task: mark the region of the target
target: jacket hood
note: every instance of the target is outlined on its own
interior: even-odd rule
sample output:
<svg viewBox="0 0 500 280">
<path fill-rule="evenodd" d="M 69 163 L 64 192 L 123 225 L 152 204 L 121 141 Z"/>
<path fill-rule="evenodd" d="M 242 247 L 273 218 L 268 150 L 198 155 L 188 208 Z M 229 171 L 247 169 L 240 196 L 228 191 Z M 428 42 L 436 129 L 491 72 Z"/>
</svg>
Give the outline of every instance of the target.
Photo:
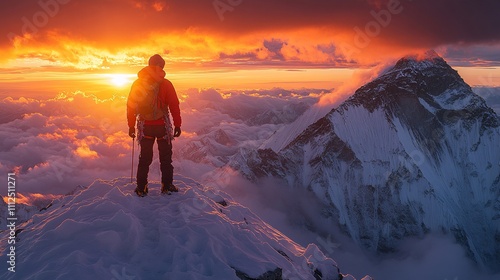
<svg viewBox="0 0 500 280">
<path fill-rule="evenodd" d="M 155 67 L 153 66 L 147 66 L 140 70 L 138 74 L 139 79 L 152 79 L 157 82 L 158 82 L 162 81 L 165 77 L 166 74 L 165 71 L 161 70 L 162 71 L 155 71 Z"/>
</svg>

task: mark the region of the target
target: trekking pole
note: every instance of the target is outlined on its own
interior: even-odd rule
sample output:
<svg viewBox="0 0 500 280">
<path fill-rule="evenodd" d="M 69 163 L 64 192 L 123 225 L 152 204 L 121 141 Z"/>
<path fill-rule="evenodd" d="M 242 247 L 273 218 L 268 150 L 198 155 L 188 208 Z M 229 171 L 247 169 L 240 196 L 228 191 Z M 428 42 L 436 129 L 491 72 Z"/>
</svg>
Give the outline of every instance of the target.
<svg viewBox="0 0 500 280">
<path fill-rule="evenodd" d="M 135 137 L 131 138 L 133 139 L 132 152 L 132 157 L 131 172 L 130 182 L 132 183 L 133 181 L 133 175 L 134 159 L 135 143 Z"/>
</svg>

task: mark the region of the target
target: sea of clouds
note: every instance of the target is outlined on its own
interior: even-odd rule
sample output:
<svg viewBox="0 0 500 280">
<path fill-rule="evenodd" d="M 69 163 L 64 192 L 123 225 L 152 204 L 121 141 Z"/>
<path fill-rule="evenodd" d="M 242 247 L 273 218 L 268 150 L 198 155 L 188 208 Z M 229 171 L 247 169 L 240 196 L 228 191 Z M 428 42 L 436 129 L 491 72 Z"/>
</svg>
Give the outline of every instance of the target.
<svg viewBox="0 0 500 280">
<path fill-rule="evenodd" d="M 108 179 L 131 175 L 132 148 L 135 147 L 134 162 L 136 166 L 139 152 L 136 141 L 134 145 L 128 134 L 126 119 L 126 96 L 103 99 L 80 92 L 62 94 L 45 100 L 7 97 L 0 101 L 0 174 L 6 174 L 14 170 L 19 174 L 18 192 L 27 196 L 31 194 L 65 194 L 80 185 L 88 185 L 97 178 Z M 213 89 L 202 90 L 192 89 L 178 95 L 183 97 L 181 104 L 183 123 L 183 135 L 174 142 L 175 166 L 181 171 L 187 172 L 192 169 L 182 156 L 194 143 L 206 141 L 214 142 L 209 139 L 215 130 L 226 135 L 231 145 L 219 145 L 231 148 L 225 153 L 226 158 L 242 147 L 256 148 L 282 125 L 292 121 L 318 100 L 323 90 L 307 90 L 289 91 L 281 89 L 238 92 L 219 92 Z M 153 162 L 150 180 L 159 179 L 157 162 Z M 217 156 L 220 151 L 212 149 L 209 157 Z M 195 163 L 208 164 L 212 169 L 214 165 L 201 159 Z M 276 111 L 282 118 L 272 118 Z M 5 195 L 7 190 L 1 189 L 0 194 Z"/>
</svg>

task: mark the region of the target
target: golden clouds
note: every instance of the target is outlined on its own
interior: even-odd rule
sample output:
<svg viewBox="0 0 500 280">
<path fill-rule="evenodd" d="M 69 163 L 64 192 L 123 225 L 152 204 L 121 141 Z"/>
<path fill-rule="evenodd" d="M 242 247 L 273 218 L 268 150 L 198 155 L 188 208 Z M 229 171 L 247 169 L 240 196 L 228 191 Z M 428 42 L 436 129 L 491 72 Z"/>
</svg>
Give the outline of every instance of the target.
<svg viewBox="0 0 500 280">
<path fill-rule="evenodd" d="M 394 48 L 387 48 L 375 41 L 367 48 L 354 51 L 346 41 L 346 36 L 337 30 L 305 28 L 279 32 L 261 32 L 232 37 L 193 28 L 180 32 L 170 32 L 166 33 L 156 32 L 144 36 L 144 40 L 136 42 L 133 46 L 116 44 L 103 45 L 104 43 L 79 40 L 54 32 L 47 33 L 44 40 L 20 39 L 15 46 L 15 55 L 25 60 L 37 61 L 40 67 L 67 68 L 66 71 L 99 71 L 106 74 L 123 73 L 131 74 L 147 63 L 149 56 L 154 53 L 159 53 L 166 59 L 166 71 L 170 73 L 179 73 L 183 71 L 202 71 L 218 69 L 237 70 L 244 70 L 268 68 L 314 68 L 337 67 L 366 67 L 393 54 Z M 379 52 L 385 49 L 384 53 Z"/>
<path fill-rule="evenodd" d="M 92 150 L 86 142 L 80 141 L 76 144 L 78 145 L 74 152 L 77 155 L 82 158 L 95 159 L 99 157 L 96 151 Z"/>
</svg>

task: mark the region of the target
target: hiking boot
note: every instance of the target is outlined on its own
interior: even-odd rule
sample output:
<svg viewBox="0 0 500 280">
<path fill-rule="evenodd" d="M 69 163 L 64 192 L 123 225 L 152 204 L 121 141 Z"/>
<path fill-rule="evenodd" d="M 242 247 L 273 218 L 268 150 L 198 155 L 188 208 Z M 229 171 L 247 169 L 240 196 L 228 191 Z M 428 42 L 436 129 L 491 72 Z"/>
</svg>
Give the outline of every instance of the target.
<svg viewBox="0 0 500 280">
<path fill-rule="evenodd" d="M 171 184 L 170 183 L 167 187 L 166 185 L 162 183 L 161 193 L 164 194 L 170 194 L 170 192 L 178 192 L 179 190 L 175 185 Z"/>
<path fill-rule="evenodd" d="M 140 197 L 143 197 L 147 195 L 148 193 L 148 189 L 147 185 L 143 188 L 138 187 L 140 186 L 136 187 L 137 188 L 133 191 Z"/>
</svg>

